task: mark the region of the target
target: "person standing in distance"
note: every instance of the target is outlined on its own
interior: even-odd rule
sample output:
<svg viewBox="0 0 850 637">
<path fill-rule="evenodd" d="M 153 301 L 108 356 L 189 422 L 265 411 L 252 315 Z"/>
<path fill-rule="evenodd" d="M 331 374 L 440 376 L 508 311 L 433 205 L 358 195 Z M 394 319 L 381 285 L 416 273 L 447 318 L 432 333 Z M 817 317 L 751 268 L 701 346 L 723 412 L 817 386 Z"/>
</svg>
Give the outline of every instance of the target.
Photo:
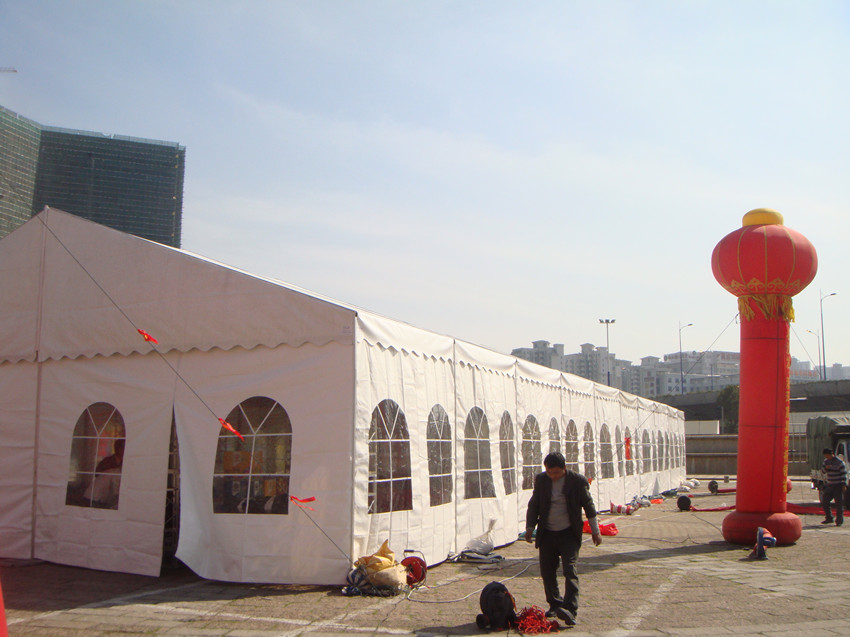
<svg viewBox="0 0 850 637">
<path fill-rule="evenodd" d="M 835 456 L 831 448 L 824 448 L 823 453 L 824 458 L 822 466 L 822 472 L 826 483 L 823 488 L 821 501 L 826 516 L 821 524 L 832 524 L 833 518 L 830 503 L 834 499 L 836 507 L 835 525 L 839 526 L 843 525 L 844 499 L 847 488 L 847 473 L 845 465 L 841 458 Z"/>
<path fill-rule="evenodd" d="M 575 625 L 578 606 L 579 585 L 576 565 L 583 532 L 582 508 L 590 524 L 594 545 L 599 546 L 602 540 L 597 519 L 597 514 L 587 479 L 583 475 L 566 469 L 565 457 L 556 451 L 547 455 L 544 461 L 545 471 L 535 477 L 533 491 L 527 508 L 525 540 L 530 543 L 536 526 L 537 530 L 535 546 L 539 551 L 539 562 L 546 600 L 549 605 L 548 617 L 556 616 L 569 626 Z M 557 575 L 559 557 L 562 563 L 565 580 L 565 595 L 560 598 Z"/>
</svg>

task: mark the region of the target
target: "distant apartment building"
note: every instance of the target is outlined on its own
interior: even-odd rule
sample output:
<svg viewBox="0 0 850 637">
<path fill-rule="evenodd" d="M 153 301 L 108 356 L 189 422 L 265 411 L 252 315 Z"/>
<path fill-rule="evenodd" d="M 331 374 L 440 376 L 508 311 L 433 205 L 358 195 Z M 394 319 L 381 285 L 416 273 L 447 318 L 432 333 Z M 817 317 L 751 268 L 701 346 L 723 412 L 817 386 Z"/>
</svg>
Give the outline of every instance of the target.
<svg viewBox="0 0 850 637">
<path fill-rule="evenodd" d="M 580 352 L 571 354 L 564 354 L 556 367 L 561 371 L 581 376 L 603 384 L 607 384 L 613 387 L 623 388 L 627 371 L 631 364 L 630 361 L 620 360 L 605 347 L 598 347 L 588 343 L 580 345 Z"/>
<path fill-rule="evenodd" d="M 850 379 L 850 366 L 845 366 L 839 363 L 834 363 L 826 369 L 826 380 L 843 380 Z"/>
<path fill-rule="evenodd" d="M 512 350 L 511 355 L 546 367 L 557 368 L 557 361 L 564 353 L 564 344 L 558 344 L 551 346 L 548 341 L 541 340 L 539 341 L 534 341 L 531 348 L 519 348 Z"/>
<path fill-rule="evenodd" d="M 597 347 L 589 343 L 582 344 L 578 353 L 565 354 L 563 344 L 550 346 L 548 341 L 534 341 L 532 348 L 517 348 L 510 353 L 514 356 L 586 378 L 607 385 L 610 370 L 610 386 L 649 398 L 685 393 L 715 391 L 740 382 L 740 356 L 739 352 L 713 351 L 699 352 L 693 351 L 667 354 L 660 358 L 656 356 L 642 357 L 639 365 L 633 365 L 630 361 L 618 359 L 604 347 Z M 810 382 L 818 379 L 818 371 L 810 363 L 791 358 L 790 382 Z M 830 371 L 830 376 L 845 373 L 850 377 L 850 369 L 835 364 Z"/>
<path fill-rule="evenodd" d="M 55 207 L 113 228 L 174 247 L 181 245 L 183 186 L 186 148 L 176 143 L 43 126 L 0 106 L 0 237 L 4 236 L 47 206 Z"/>
<path fill-rule="evenodd" d="M 548 341 L 541 340 L 532 342 L 532 348 L 517 348 L 511 351 L 511 355 L 522 359 L 586 378 L 604 384 L 608 384 L 608 376 L 610 372 L 611 386 L 621 387 L 624 369 L 631 365 L 630 361 L 619 360 L 604 347 L 597 347 L 589 343 L 581 345 L 581 352 L 572 354 L 564 354 L 564 344 L 550 345 Z"/>
</svg>

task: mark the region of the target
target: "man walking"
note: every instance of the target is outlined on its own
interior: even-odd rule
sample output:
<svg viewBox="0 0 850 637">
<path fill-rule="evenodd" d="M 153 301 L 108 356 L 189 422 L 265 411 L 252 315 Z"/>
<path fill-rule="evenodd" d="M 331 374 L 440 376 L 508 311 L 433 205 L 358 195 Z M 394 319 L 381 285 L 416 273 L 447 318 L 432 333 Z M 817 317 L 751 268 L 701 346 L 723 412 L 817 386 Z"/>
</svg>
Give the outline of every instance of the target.
<svg viewBox="0 0 850 637">
<path fill-rule="evenodd" d="M 533 531 L 537 527 L 535 547 L 539 549 L 539 562 L 546 600 L 549 605 L 548 617 L 556 616 L 569 626 L 575 625 L 578 606 L 579 585 L 576 564 L 582 540 L 582 508 L 586 515 L 592 531 L 592 538 L 595 545 L 600 545 L 602 540 L 588 481 L 583 475 L 567 470 L 564 455 L 556 452 L 548 454 L 544 460 L 545 471 L 535 477 L 533 491 L 527 508 L 525 541 L 531 543 Z M 565 580 L 565 595 L 560 598 L 557 577 L 557 570 L 559 557 L 562 563 Z"/>
<path fill-rule="evenodd" d="M 825 448 L 823 452 L 824 458 L 822 469 L 826 483 L 823 488 L 821 502 L 826 516 L 821 524 L 831 524 L 833 520 L 830 502 L 834 499 L 836 507 L 835 525 L 839 526 L 843 525 L 844 497 L 847 487 L 847 472 L 843 461 L 835 456 L 831 448 Z"/>
</svg>

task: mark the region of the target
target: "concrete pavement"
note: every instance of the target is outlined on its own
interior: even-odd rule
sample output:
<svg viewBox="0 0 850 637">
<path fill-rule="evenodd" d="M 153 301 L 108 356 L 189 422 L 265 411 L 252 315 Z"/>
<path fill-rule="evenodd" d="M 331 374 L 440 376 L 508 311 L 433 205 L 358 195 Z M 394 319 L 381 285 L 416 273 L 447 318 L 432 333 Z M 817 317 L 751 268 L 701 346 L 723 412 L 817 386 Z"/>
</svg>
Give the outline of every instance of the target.
<svg viewBox="0 0 850 637">
<path fill-rule="evenodd" d="M 10 636 L 167 635 L 217 637 L 323 636 L 350 633 L 377 635 L 481 635 L 475 623 L 480 589 L 491 580 L 504 580 L 520 607 L 545 604 L 534 548 L 522 541 L 497 550 L 506 560 L 494 565 L 443 564 L 429 570 L 425 588 L 392 598 L 342 596 L 339 587 L 233 584 L 203 580 L 184 568 L 169 569 L 159 578 L 93 571 L 38 562 L 1 561 L 0 568 Z M 850 634 L 850 522 L 842 527 L 820 525 L 820 516 L 803 516 L 804 534 L 794 546 L 768 549 L 768 561 L 748 560 L 749 548 L 724 543 L 719 527 L 726 512 L 680 512 L 672 499 L 628 516 L 603 516 L 603 520 L 614 520 L 620 532 L 616 537 L 606 537 L 599 548 L 586 541 L 579 559 L 581 591 L 578 625 L 566 632 L 573 636 L 751 635 L 809 637 Z M 734 494 L 693 498 L 700 509 L 735 503 Z M 815 502 L 816 495 L 803 481 L 796 482 L 788 501 Z M 707 494 L 706 479 L 697 490 Z"/>
</svg>

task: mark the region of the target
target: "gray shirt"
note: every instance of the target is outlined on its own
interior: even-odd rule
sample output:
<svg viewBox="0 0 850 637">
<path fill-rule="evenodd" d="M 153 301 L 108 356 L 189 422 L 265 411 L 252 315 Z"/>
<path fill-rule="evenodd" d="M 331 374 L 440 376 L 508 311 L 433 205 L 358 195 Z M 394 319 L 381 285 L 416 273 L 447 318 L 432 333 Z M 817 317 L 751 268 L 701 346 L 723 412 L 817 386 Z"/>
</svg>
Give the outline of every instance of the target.
<svg viewBox="0 0 850 637">
<path fill-rule="evenodd" d="M 846 484 L 847 480 L 847 476 L 846 467 L 843 461 L 838 457 L 833 455 L 828 459 L 824 459 L 822 467 L 825 474 L 827 483 L 831 486 L 841 486 Z"/>
<path fill-rule="evenodd" d="M 564 530 L 570 527 L 570 520 L 568 515 L 566 498 L 563 491 L 565 480 L 564 476 L 552 483 L 552 492 L 551 505 L 546 525 L 546 529 L 552 531 L 559 531 Z"/>
</svg>

